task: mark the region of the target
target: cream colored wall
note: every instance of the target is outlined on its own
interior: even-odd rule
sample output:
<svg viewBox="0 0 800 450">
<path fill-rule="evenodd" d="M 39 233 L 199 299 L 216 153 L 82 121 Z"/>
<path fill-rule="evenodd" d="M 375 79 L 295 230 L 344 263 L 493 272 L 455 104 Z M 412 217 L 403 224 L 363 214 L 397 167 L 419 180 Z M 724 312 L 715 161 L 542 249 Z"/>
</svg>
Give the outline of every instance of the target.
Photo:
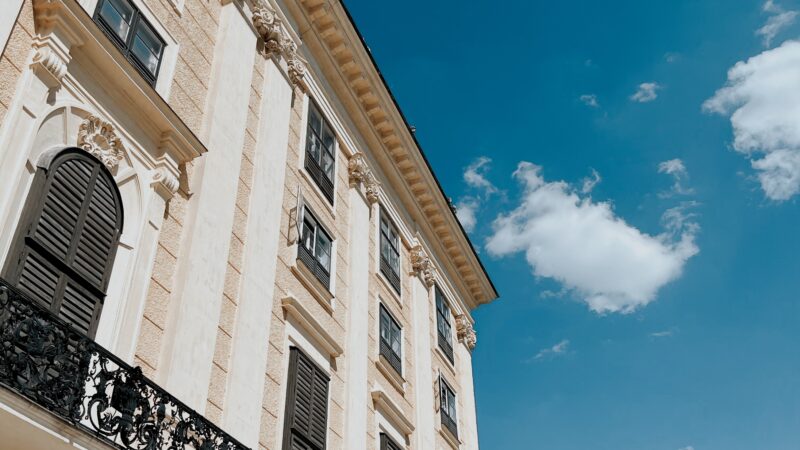
<svg viewBox="0 0 800 450">
<path fill-rule="evenodd" d="M 295 87 L 291 107 L 286 165 L 274 170 L 285 170 L 278 257 L 258 443 L 260 448 L 278 450 L 282 434 L 286 373 L 287 316 L 281 300 L 291 295 L 309 310 L 339 346 L 345 348 L 350 294 L 350 190 L 347 157 L 353 151 L 371 152 L 360 135 L 327 83 L 319 81 L 332 105 L 328 110 L 347 136 L 340 136 L 342 142 L 356 143 L 352 150 L 337 145 L 336 164 L 335 203 L 332 208 L 320 194 L 303 167 L 308 92 Z M 475 428 L 474 418 L 463 412 L 473 406 L 464 400 L 473 386 L 462 386 L 462 371 L 472 367 L 467 354 L 455 338 L 455 320 L 453 330 L 456 361 L 454 366 L 442 358 L 437 350 L 435 306 L 431 289 L 427 297 L 428 321 L 421 329 L 415 329 L 415 284 L 421 283 L 412 273 L 410 243 L 406 238 L 401 255 L 402 295 L 398 298 L 378 272 L 378 206 L 371 205 L 368 238 L 369 255 L 368 308 L 368 355 L 344 354 L 330 360 L 329 449 L 350 448 L 344 441 L 347 398 L 346 375 L 351 358 L 367 358 L 367 392 L 377 385 L 416 427 L 406 448 L 422 450 L 414 437 L 426 427 L 434 427 L 437 448 L 451 448 L 439 433 L 437 385 L 418 385 L 415 347 L 424 332 L 430 341 L 431 379 L 435 382 L 443 372 L 459 398 L 459 430 Z M 221 425 L 225 409 L 237 407 L 226 403 L 226 392 L 239 297 L 243 255 L 248 244 L 247 227 L 252 205 L 254 150 L 258 144 L 259 113 L 264 82 L 264 57 L 256 52 L 252 65 L 238 69 L 252 71 L 244 139 L 240 163 L 236 185 L 235 205 L 217 205 L 233 209 L 233 227 L 219 237 L 227 241 L 225 272 L 221 298 L 212 299 L 220 305 L 214 329 L 214 348 L 204 409 L 207 417 Z M 207 113 L 221 7 L 219 1 L 187 0 L 179 16 L 169 0 L 146 2 L 160 22 L 178 40 L 179 48 L 168 103 L 195 134 L 204 137 Z M 159 362 L 163 357 L 168 313 L 182 293 L 176 291 L 176 267 L 181 264 L 181 242 L 186 240 L 187 222 L 192 220 L 190 187 L 197 181 L 196 163 L 188 163 L 182 169 L 181 187 L 167 205 L 161 227 L 134 359 L 152 379 L 165 377 Z M 296 211 L 298 186 L 316 215 L 333 234 L 335 251 L 332 312 L 317 300 L 292 268 L 296 263 Z M 19 20 L 12 30 L 5 53 L 0 58 L 0 127 L 14 95 L 20 75 L 27 66 L 34 30 L 30 0 L 25 0 Z M 401 388 L 379 368 L 378 343 L 378 302 L 383 302 L 403 327 L 403 384 Z M 379 428 L 387 423 L 367 395 L 366 449 L 377 448 Z M 396 218 L 405 230 L 419 229 L 404 212 L 392 185 L 383 188 L 384 197 L 399 213 Z M 431 411 L 416 411 L 417 397 L 436 393 Z M 388 179 L 373 167 L 381 181 Z M 323 79 L 320 68 L 312 76 Z M 313 58 L 308 66 L 318 67 Z"/>
</svg>

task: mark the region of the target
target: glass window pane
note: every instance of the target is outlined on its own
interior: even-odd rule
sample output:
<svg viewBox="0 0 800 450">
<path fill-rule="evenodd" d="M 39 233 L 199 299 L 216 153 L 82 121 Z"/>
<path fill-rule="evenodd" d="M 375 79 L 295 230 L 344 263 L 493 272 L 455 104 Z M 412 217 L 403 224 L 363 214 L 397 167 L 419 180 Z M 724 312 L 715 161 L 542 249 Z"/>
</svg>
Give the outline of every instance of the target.
<svg viewBox="0 0 800 450">
<path fill-rule="evenodd" d="M 304 220 L 303 227 L 303 246 L 309 250 L 313 251 L 314 245 L 314 224 L 307 220 Z"/>
<path fill-rule="evenodd" d="M 145 44 L 138 33 L 134 39 L 131 51 L 134 56 L 144 67 L 151 75 L 155 76 L 158 66 L 159 59 Z"/>
<path fill-rule="evenodd" d="M 322 162 L 321 166 L 326 176 L 329 180 L 333 180 L 333 158 L 328 153 L 323 151 L 322 158 Z"/>
<path fill-rule="evenodd" d="M 312 130 L 314 130 L 318 135 L 321 131 L 321 117 L 315 106 L 316 105 L 311 104 L 309 108 L 309 125 Z"/>
<path fill-rule="evenodd" d="M 320 157 L 320 144 L 318 138 L 313 132 L 309 132 L 307 140 L 307 151 L 312 158 L 315 162 L 319 163 Z"/>
<path fill-rule="evenodd" d="M 318 232 L 317 235 L 316 247 L 316 251 L 315 255 L 318 261 L 326 270 L 330 271 L 330 263 L 331 259 L 330 255 L 331 251 L 331 243 L 329 239 L 322 232 Z"/>
<path fill-rule="evenodd" d="M 100 11 L 100 15 L 113 32 L 123 41 L 127 41 L 128 34 L 134 11 L 131 5 L 123 0 L 105 0 Z"/>
<path fill-rule="evenodd" d="M 334 146 L 334 134 L 326 127 L 322 134 L 323 138 L 323 143 L 328 151 L 329 153 L 333 154 Z"/>
</svg>

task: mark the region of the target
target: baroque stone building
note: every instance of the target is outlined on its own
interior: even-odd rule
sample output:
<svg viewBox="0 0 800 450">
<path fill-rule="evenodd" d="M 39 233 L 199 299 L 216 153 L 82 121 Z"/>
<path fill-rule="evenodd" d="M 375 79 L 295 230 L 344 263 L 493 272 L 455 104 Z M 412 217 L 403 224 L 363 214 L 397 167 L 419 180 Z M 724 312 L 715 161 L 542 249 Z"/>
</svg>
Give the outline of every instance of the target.
<svg viewBox="0 0 800 450">
<path fill-rule="evenodd" d="M 0 4 L 0 414 L 0 447 L 7 449 L 127 448 L 136 449 L 478 449 L 471 357 L 476 341 L 471 311 L 498 296 L 350 16 L 340 0 L 3 0 Z"/>
</svg>

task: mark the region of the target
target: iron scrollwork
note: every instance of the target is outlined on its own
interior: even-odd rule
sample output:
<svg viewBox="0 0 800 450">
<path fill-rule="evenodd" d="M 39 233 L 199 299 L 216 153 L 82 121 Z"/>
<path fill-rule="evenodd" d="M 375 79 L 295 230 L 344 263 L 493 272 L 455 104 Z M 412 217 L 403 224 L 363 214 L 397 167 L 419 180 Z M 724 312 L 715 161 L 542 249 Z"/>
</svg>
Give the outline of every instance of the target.
<svg viewBox="0 0 800 450">
<path fill-rule="evenodd" d="M 245 446 L 144 376 L 138 367 L 131 367 L 108 351 L 0 279 L 0 384 L 33 401 L 57 416 L 121 449 L 142 450 L 247 450 Z"/>
</svg>

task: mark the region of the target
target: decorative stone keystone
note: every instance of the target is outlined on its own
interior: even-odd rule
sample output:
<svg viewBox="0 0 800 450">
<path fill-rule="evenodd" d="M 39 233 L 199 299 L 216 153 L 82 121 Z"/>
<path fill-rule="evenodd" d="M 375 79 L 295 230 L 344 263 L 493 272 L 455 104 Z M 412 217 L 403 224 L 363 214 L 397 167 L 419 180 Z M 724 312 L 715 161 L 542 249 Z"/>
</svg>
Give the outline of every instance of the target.
<svg viewBox="0 0 800 450">
<path fill-rule="evenodd" d="M 463 314 L 456 316 L 456 328 L 458 340 L 466 345 L 471 352 L 475 348 L 477 341 L 476 333 L 467 316 Z"/>
<path fill-rule="evenodd" d="M 100 160 L 112 172 L 123 158 L 123 146 L 114 129 L 113 125 L 93 115 L 89 115 L 80 125 L 78 133 L 77 143 L 79 147 Z"/>
</svg>

